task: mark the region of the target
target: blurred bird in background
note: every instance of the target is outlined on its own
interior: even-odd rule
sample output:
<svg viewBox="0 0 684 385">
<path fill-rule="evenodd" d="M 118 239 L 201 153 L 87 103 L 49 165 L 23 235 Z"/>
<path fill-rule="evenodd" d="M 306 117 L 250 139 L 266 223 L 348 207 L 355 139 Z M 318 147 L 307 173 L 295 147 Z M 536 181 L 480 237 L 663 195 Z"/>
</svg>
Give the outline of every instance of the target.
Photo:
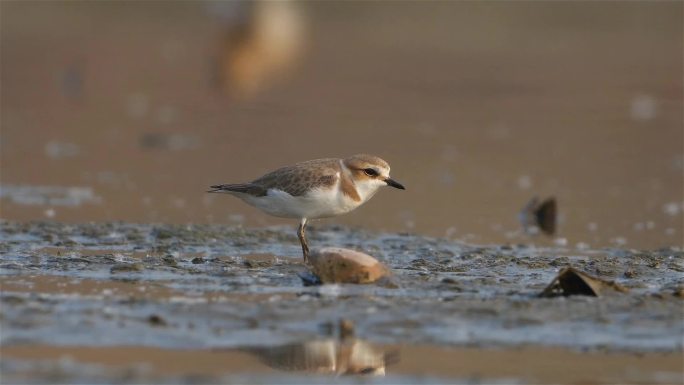
<svg viewBox="0 0 684 385">
<path fill-rule="evenodd" d="M 219 18 L 225 26 L 225 34 L 220 44 L 217 68 L 217 82 L 223 92 L 238 98 L 248 98 L 253 96 L 263 88 L 282 78 L 294 68 L 304 52 L 306 43 L 306 19 L 300 2 L 288 1 L 231 2 L 211 2 L 208 9 L 211 14 Z"/>
</svg>

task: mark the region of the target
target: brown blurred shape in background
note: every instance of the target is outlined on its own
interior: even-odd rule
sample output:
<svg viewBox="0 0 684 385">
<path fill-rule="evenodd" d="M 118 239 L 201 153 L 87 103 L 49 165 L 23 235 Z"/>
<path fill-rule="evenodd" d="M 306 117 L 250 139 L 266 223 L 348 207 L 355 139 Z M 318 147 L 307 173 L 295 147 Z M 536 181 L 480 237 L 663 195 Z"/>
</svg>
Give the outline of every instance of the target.
<svg viewBox="0 0 684 385">
<path fill-rule="evenodd" d="M 259 90 L 288 73 L 299 61 L 306 44 L 306 22 L 300 3 L 288 1 L 272 1 L 244 2 L 230 1 L 210 3 L 211 9 L 226 27 L 221 50 L 219 74 L 224 91 L 237 97 L 246 98 L 255 95 Z"/>
</svg>

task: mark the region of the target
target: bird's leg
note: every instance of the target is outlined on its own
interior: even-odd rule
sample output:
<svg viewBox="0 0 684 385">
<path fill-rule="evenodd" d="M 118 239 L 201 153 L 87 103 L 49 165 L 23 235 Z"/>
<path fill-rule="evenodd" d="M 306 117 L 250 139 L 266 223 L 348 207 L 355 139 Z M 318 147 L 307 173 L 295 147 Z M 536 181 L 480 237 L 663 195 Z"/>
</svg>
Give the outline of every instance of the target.
<svg viewBox="0 0 684 385">
<path fill-rule="evenodd" d="M 300 225 L 298 229 L 298 235 L 302 248 L 304 260 L 305 263 L 308 263 L 309 249 L 305 234 L 305 228 L 307 220 L 306 218 L 302 218 Z"/>
</svg>

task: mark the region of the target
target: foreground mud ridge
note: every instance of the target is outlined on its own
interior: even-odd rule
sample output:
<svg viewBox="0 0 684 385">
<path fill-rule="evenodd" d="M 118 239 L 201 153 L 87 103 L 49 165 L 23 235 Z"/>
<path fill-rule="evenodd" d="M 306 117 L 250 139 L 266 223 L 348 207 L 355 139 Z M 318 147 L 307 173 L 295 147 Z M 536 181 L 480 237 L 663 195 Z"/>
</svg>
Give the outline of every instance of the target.
<svg viewBox="0 0 684 385">
<path fill-rule="evenodd" d="M 399 288 L 366 285 L 340 285 L 304 286 L 298 274 L 306 271 L 293 227 L 254 229 L 208 225 L 171 226 L 118 223 L 82 224 L 2 222 L 0 230 L 2 375 L 9 382 L 153 382 L 327 382 L 331 375 L 354 374 L 334 381 L 356 382 L 371 374 L 379 382 L 457 382 L 475 378 L 485 381 L 596 382 L 681 382 L 683 319 L 684 252 L 675 248 L 653 250 L 540 248 L 529 245 L 476 246 L 407 234 L 386 234 L 339 227 L 314 227 L 309 231 L 312 247 L 345 247 L 369 253 L 392 268 Z M 540 299 L 538 295 L 562 268 L 569 265 L 597 277 L 612 280 L 628 290 L 598 297 L 576 296 Z M 584 368 L 561 378 L 553 376 L 571 361 Z M 352 333 L 340 332 L 339 324 L 353 324 Z"/>
</svg>

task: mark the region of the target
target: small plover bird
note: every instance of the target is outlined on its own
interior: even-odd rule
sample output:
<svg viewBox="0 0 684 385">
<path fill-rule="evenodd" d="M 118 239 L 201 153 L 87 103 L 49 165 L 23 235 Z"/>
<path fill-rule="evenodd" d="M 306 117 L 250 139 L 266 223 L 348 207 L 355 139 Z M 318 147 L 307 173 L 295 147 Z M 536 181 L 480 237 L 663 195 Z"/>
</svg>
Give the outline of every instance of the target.
<svg viewBox="0 0 684 385">
<path fill-rule="evenodd" d="M 389 177 L 390 167 L 386 161 L 373 155 L 359 154 L 344 159 L 332 158 L 311 160 L 280 168 L 248 183 L 212 185 L 210 193 L 228 193 L 273 216 L 300 219 L 298 234 L 305 262 L 308 262 L 309 249 L 305 234 L 306 220 L 337 216 L 349 212 L 369 200 L 377 191 L 379 187 L 387 185 L 399 189 L 405 189 L 403 185 Z"/>
</svg>

